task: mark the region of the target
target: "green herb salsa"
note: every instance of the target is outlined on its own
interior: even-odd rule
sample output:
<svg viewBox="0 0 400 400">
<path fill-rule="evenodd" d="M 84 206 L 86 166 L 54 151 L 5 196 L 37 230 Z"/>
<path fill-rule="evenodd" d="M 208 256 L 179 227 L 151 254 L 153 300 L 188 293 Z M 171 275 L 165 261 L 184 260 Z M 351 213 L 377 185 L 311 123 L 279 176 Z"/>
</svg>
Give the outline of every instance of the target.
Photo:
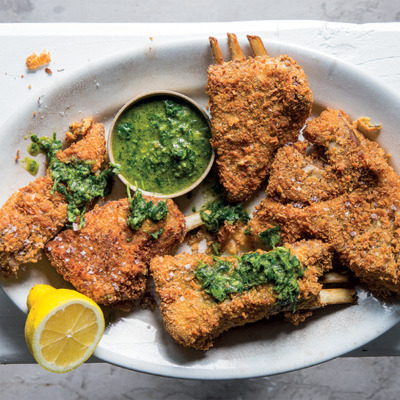
<svg viewBox="0 0 400 400">
<path fill-rule="evenodd" d="M 141 230 L 144 221 L 148 219 L 154 223 L 156 223 L 166 218 L 168 213 L 168 209 L 165 201 L 158 201 L 157 205 L 150 201 L 146 202 L 140 190 L 137 190 L 132 199 L 128 188 L 128 196 L 130 203 L 129 209 L 130 213 L 127 219 L 127 225 L 133 230 Z M 163 232 L 165 228 L 162 228 L 156 231 L 152 230 L 142 230 L 149 234 L 153 239 L 157 239 Z"/>
<path fill-rule="evenodd" d="M 233 224 L 237 221 L 241 221 L 245 223 L 249 221 L 250 217 L 246 210 L 244 210 L 242 204 L 232 205 L 228 203 L 223 199 L 219 199 L 208 203 L 203 206 L 200 211 L 200 216 L 203 223 L 208 230 L 212 232 L 217 232 L 221 226 L 227 221 L 231 224 Z"/>
<path fill-rule="evenodd" d="M 36 134 L 31 136 L 32 143 L 36 145 L 38 151 L 46 153 L 50 175 L 54 183 L 52 189 L 52 193 L 59 192 L 63 194 L 68 202 L 67 211 L 68 223 L 75 223 L 78 217 L 80 217 L 80 222 L 79 227 L 84 226 L 84 216 L 87 204 L 97 197 L 102 197 L 106 195 L 110 187 L 112 178 L 119 169 L 112 165 L 108 168 L 94 173 L 91 171 L 93 162 L 89 161 L 69 160 L 71 161 L 62 162 L 57 159 L 56 154 L 62 147 L 61 141 L 56 139 L 56 135 L 54 132 L 52 137 L 43 137 L 39 138 Z"/>
<path fill-rule="evenodd" d="M 112 139 L 112 150 L 115 162 L 121 166 L 120 172 L 128 182 L 144 191 L 168 195 L 184 190 L 198 180 L 207 168 L 212 152 L 210 141 L 211 135 L 209 126 L 203 115 L 186 102 L 171 97 L 155 97 L 140 102 L 125 110 L 119 118 L 114 128 Z"/>
<path fill-rule="evenodd" d="M 214 260 L 213 264 L 209 265 L 199 261 L 199 265 L 195 271 L 195 275 L 204 290 L 211 295 L 218 301 L 224 301 L 231 293 L 241 293 L 255 286 L 262 284 L 269 283 L 273 285 L 273 289 L 277 296 L 278 304 L 283 307 L 291 306 L 295 307 L 300 290 L 297 280 L 304 275 L 304 271 L 299 261 L 286 247 L 278 247 L 269 252 L 257 252 L 244 254 L 240 257 L 236 257 L 237 263 L 230 262 L 213 256 Z"/>
</svg>

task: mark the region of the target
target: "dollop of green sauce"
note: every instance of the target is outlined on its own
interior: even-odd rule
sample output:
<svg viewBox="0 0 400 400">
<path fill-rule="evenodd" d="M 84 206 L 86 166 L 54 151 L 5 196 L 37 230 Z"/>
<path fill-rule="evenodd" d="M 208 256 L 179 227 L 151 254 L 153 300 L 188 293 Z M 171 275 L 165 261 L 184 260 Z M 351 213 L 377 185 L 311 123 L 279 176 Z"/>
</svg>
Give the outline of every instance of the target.
<svg viewBox="0 0 400 400">
<path fill-rule="evenodd" d="M 120 117 L 114 129 L 112 147 L 115 162 L 121 165 L 121 173 L 129 182 L 142 190 L 155 193 L 170 194 L 183 190 L 199 179 L 208 166 L 212 152 L 210 141 L 211 135 L 208 123 L 200 113 L 188 104 L 175 99 L 156 97 L 136 104 L 126 110 Z"/>
<path fill-rule="evenodd" d="M 22 161 L 22 165 L 24 169 L 30 173 L 32 175 L 36 175 L 38 171 L 39 167 L 39 165 L 37 161 L 28 157 L 25 157 Z"/>
<path fill-rule="evenodd" d="M 280 306 L 285 307 L 296 304 L 300 290 L 297 280 L 304 275 L 304 271 L 299 261 L 296 256 L 292 255 L 289 249 L 285 247 L 278 247 L 267 253 L 247 253 L 238 258 L 236 263 L 226 261 L 213 256 L 214 262 L 211 266 L 200 261 L 195 274 L 203 289 L 218 301 L 222 301 L 226 299 L 229 294 L 237 293 L 241 293 L 255 286 L 262 284 L 269 283 L 273 284 L 273 289 L 277 296 L 278 302 Z"/>
<path fill-rule="evenodd" d="M 279 243 L 281 239 L 280 232 L 280 228 L 279 226 L 275 226 L 259 233 L 259 237 L 263 244 L 267 246 L 268 247 L 273 248 Z"/>
<path fill-rule="evenodd" d="M 88 161 L 72 160 L 65 162 L 61 162 L 56 158 L 56 154 L 62 147 L 61 141 L 56 139 L 56 135 L 54 132 L 52 137 L 43 137 L 39 138 L 36 134 L 31 136 L 32 142 L 38 145 L 39 149 L 46 154 L 50 175 L 54 183 L 51 193 L 59 192 L 63 194 L 68 202 L 67 211 L 68 223 L 75 223 L 79 215 L 80 217 L 79 228 L 84 227 L 84 216 L 87 204 L 96 197 L 103 197 L 108 193 L 112 177 L 118 172 L 118 168 L 113 165 L 106 169 L 94 173 L 90 170 L 94 161 Z"/>
<path fill-rule="evenodd" d="M 140 190 L 137 190 L 131 199 L 129 189 L 128 187 L 128 195 L 130 202 L 130 213 L 127 219 L 127 224 L 130 228 L 134 230 L 138 230 L 142 228 L 143 223 L 146 219 L 150 219 L 153 222 L 157 222 L 165 219 L 168 213 L 168 209 L 165 201 L 158 201 L 157 205 L 150 201 L 146 202 Z M 161 235 L 165 228 L 161 228 L 160 230 L 154 231 L 144 231 L 147 233 L 154 239 L 156 239 Z"/>
<path fill-rule="evenodd" d="M 34 142 L 32 142 L 28 147 L 28 153 L 32 155 L 33 156 L 37 156 L 40 152 L 40 148 L 38 144 Z"/>
<path fill-rule="evenodd" d="M 249 215 L 245 209 L 244 211 L 242 204 L 238 204 L 234 205 L 227 203 L 225 200 L 221 199 L 207 203 L 203 205 L 200 211 L 200 216 L 203 223 L 208 230 L 212 232 L 217 232 L 222 224 L 223 225 L 226 220 L 231 224 L 235 223 L 237 221 L 241 221 L 245 223 L 249 221 L 250 219 Z"/>
</svg>

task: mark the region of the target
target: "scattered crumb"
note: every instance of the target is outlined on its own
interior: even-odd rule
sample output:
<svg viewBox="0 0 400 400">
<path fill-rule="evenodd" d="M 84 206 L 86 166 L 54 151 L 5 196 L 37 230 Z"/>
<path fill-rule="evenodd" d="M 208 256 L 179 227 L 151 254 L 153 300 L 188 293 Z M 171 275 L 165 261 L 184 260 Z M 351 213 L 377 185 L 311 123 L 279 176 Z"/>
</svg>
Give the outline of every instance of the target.
<svg viewBox="0 0 400 400">
<path fill-rule="evenodd" d="M 31 89 L 33 87 L 30 85 L 28 85 L 28 89 Z"/>
<path fill-rule="evenodd" d="M 15 160 L 16 163 L 20 158 L 20 150 L 17 150 Z"/>
<path fill-rule="evenodd" d="M 361 117 L 353 123 L 356 129 L 360 132 L 366 137 L 371 140 L 376 140 L 376 139 L 380 132 L 382 128 L 382 124 L 374 125 L 371 123 L 370 118 L 365 117 Z"/>
<path fill-rule="evenodd" d="M 52 75 L 53 72 L 52 71 L 50 68 L 45 68 L 45 72 L 50 75 Z"/>
<path fill-rule="evenodd" d="M 64 69 L 61 69 L 57 70 L 57 72 L 61 72 L 65 70 Z"/>
<path fill-rule="evenodd" d="M 21 75 L 21 78 L 24 78 L 24 75 Z"/>
<path fill-rule="evenodd" d="M 50 63 L 51 59 L 50 58 L 50 53 L 43 50 L 38 57 L 35 52 L 31 54 L 31 55 L 27 57 L 26 61 L 26 65 L 29 70 L 36 70 Z"/>
<path fill-rule="evenodd" d="M 36 115 L 36 111 L 34 112 L 33 113 L 33 117 L 37 116 Z"/>
</svg>

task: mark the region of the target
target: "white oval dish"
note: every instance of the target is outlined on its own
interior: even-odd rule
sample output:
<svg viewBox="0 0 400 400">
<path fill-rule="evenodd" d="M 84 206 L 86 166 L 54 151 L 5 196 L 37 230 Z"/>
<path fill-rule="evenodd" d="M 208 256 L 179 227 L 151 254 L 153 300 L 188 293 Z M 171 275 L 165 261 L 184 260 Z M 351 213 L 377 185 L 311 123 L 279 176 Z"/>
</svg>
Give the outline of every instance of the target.
<svg viewBox="0 0 400 400">
<path fill-rule="evenodd" d="M 216 340 L 215 347 L 205 353 L 182 348 L 165 332 L 159 311 L 140 311 L 118 316 L 117 321 L 108 327 L 94 355 L 101 359 L 133 370 L 180 378 L 207 379 L 232 379 L 262 376 L 285 372 L 313 365 L 334 358 L 361 346 L 382 334 L 400 321 L 400 307 L 398 302 L 389 304 L 377 299 L 358 287 L 359 304 L 354 306 L 339 306 L 316 311 L 313 317 L 297 327 L 278 320 L 264 321 L 231 330 Z M 164 89 L 182 92 L 205 107 L 208 101 L 204 91 L 206 80 L 206 70 L 212 59 L 207 40 L 183 40 L 159 46 L 147 54 L 141 49 L 125 52 L 84 68 L 45 90 L 41 104 L 27 103 L 3 126 L 0 138 L 0 167 L 3 173 L 0 203 L 4 203 L 12 192 L 28 183 L 33 178 L 14 162 L 16 148 L 23 152 L 27 145 L 24 136 L 30 131 L 49 136 L 55 128 L 60 138 L 70 122 L 91 115 L 108 128 L 117 110 L 135 94 Z M 270 55 L 288 54 L 298 61 L 308 75 L 315 101 L 315 111 L 319 112 L 323 107 L 342 108 L 354 119 L 368 115 L 374 123 L 383 123 L 383 129 L 378 139 L 381 145 L 391 153 L 394 167 L 400 172 L 400 137 L 398 131 L 400 124 L 400 100 L 393 92 L 376 79 L 350 65 L 332 57 L 303 48 L 283 43 L 264 42 Z M 19 279 L 2 280 L 2 286 L 6 293 L 22 310 L 26 311 L 26 297 L 31 286 L 36 283 L 49 283 L 58 287 L 67 285 L 54 271 L 45 259 L 38 264 L 26 266 L 26 271 L 19 274 Z M 117 185 L 113 192 L 114 197 L 124 196 L 125 188 Z M 185 214 L 190 213 L 191 205 L 183 200 L 179 205 Z M 242 48 L 249 54 L 247 43 L 241 40 Z M 45 173 L 43 164 L 40 172 Z M 36 110 L 36 118 L 31 117 Z"/>
</svg>

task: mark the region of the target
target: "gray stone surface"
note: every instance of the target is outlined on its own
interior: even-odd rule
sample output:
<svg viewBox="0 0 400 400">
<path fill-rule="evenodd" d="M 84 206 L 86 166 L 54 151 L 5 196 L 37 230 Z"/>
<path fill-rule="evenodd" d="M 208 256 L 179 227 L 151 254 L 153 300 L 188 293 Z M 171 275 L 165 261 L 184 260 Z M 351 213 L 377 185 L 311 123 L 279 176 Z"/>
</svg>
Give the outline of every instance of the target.
<svg viewBox="0 0 400 400">
<path fill-rule="evenodd" d="M 245 0 L 240 1 L 226 0 L 120 0 L 111 2 L 106 0 L 12 0 L 0 0 L 0 22 L 198 22 L 259 20 L 276 19 L 313 19 L 356 23 L 377 22 L 391 22 L 400 20 L 400 7 L 398 1 L 388 0 L 302 0 Z"/>
<path fill-rule="evenodd" d="M 1 399 L 37 399 L 44 400 L 65 399 L 78 400 L 82 399 L 115 400 L 119 399 L 184 400 L 216 400 L 223 399 L 242 400 L 246 399 L 257 400 L 287 400 L 291 399 L 302 400 L 393 400 L 398 399 L 399 385 L 400 359 L 392 357 L 384 358 L 352 359 L 338 359 L 322 365 L 295 372 L 264 378 L 230 381 L 197 381 L 173 379 L 137 373 L 107 364 L 86 364 L 65 375 L 57 375 L 44 371 L 38 365 L 16 365 L 0 366 L 0 377 Z"/>
<path fill-rule="evenodd" d="M 371 357 L 367 358 L 342 358 L 314 367 L 277 376 L 256 379 L 232 381 L 189 381 L 150 376 L 130 371 L 107 364 L 86 364 L 66 375 L 56 375 L 43 370 L 38 365 L 0 365 L 0 399 L 114 399 L 162 399 L 166 400 L 201 399 L 265 399 L 286 400 L 291 399 L 352 400 L 365 399 L 390 400 L 399 398 L 400 357 Z M 271 19 L 313 19 L 355 23 L 400 21 L 400 5 L 399 1 L 350 0 L 312 1 L 282 0 L 278 1 L 252 0 L 237 2 L 230 0 L 179 1 L 175 0 L 119 0 L 112 2 L 105 0 L 86 1 L 82 0 L 0 0 L 0 22 L 178 22 L 229 21 Z"/>
</svg>

